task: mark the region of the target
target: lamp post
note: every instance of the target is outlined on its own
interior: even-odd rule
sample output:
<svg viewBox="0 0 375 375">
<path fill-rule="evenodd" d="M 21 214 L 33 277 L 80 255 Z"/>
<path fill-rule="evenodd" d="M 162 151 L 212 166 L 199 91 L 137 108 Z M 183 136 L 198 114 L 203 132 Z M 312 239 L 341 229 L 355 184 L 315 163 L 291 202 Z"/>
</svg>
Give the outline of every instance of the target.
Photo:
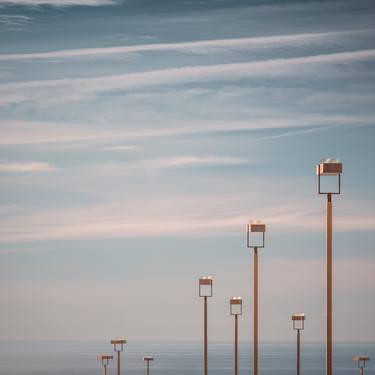
<svg viewBox="0 0 375 375">
<path fill-rule="evenodd" d="M 109 364 L 109 360 L 111 360 L 113 359 L 113 355 L 108 355 L 102 354 L 97 356 L 97 359 L 100 360 L 103 366 L 104 370 L 104 375 L 108 374 L 107 373 L 107 367 Z"/>
<path fill-rule="evenodd" d="M 143 358 L 143 362 L 144 360 L 147 364 L 147 375 L 150 375 L 150 361 L 152 361 L 155 359 L 151 356 L 144 356 Z"/>
<path fill-rule="evenodd" d="M 199 279 L 199 296 L 204 298 L 204 375 L 208 375 L 208 337 L 207 316 L 207 299 L 208 297 L 212 297 L 212 283 L 213 281 L 211 276 L 204 276 Z"/>
<path fill-rule="evenodd" d="M 368 356 L 358 355 L 357 356 L 353 356 L 353 361 L 357 362 L 358 366 L 359 369 L 360 367 L 360 375 L 362 375 L 364 374 L 364 370 L 366 362 L 369 361 L 369 357 Z"/>
<path fill-rule="evenodd" d="M 120 375 L 120 371 L 121 367 L 120 362 L 120 354 L 123 350 L 123 345 L 127 343 L 127 340 L 123 339 L 113 339 L 112 341 L 111 339 L 111 344 L 115 345 L 114 346 L 114 351 L 116 352 L 117 356 L 117 375 Z"/>
<path fill-rule="evenodd" d="M 238 375 L 238 316 L 243 314 L 242 313 L 242 298 L 238 296 L 237 296 L 230 298 L 230 314 L 234 316 L 235 317 L 235 321 L 234 332 L 235 330 L 234 339 L 234 375 Z"/>
<path fill-rule="evenodd" d="M 253 375 L 258 375 L 258 248 L 264 248 L 265 238 L 265 231 L 266 229 L 265 224 L 258 223 L 254 224 L 247 224 L 247 247 L 253 249 Z"/>
<path fill-rule="evenodd" d="M 326 375 L 332 375 L 333 367 L 332 354 L 333 350 L 332 347 L 333 335 L 332 324 L 333 326 L 332 318 L 333 314 L 332 310 L 333 304 L 333 292 L 332 283 L 333 279 L 332 274 L 333 257 L 332 238 L 332 195 L 341 194 L 341 182 L 342 164 L 336 159 L 322 159 L 316 167 L 318 179 L 318 193 L 327 195 L 326 212 L 326 277 L 327 281 L 326 290 Z"/>
<path fill-rule="evenodd" d="M 293 327 L 293 329 L 297 331 L 297 346 L 296 367 L 296 371 L 297 375 L 300 375 L 300 331 L 305 329 L 304 328 L 305 316 L 303 313 L 296 313 L 292 315 Z"/>
</svg>

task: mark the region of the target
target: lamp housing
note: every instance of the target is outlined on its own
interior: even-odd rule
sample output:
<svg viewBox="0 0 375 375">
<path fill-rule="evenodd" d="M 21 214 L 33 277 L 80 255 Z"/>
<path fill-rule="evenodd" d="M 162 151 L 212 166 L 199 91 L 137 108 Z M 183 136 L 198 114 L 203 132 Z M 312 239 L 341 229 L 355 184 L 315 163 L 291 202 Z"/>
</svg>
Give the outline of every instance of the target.
<svg viewBox="0 0 375 375">
<path fill-rule="evenodd" d="M 120 351 L 122 352 L 123 350 L 123 345 L 127 343 L 127 340 L 125 339 L 113 339 L 112 341 L 111 339 L 111 344 L 115 345 L 114 346 L 114 350 L 115 352 Z"/>
<path fill-rule="evenodd" d="M 242 297 L 238 296 L 235 296 L 230 299 L 230 314 L 233 315 L 242 315 Z"/>
<path fill-rule="evenodd" d="M 359 368 L 363 367 L 364 369 L 366 362 L 370 360 L 369 356 L 359 355 L 355 355 L 357 356 L 353 356 L 353 361 L 357 362 Z"/>
<path fill-rule="evenodd" d="M 199 278 L 199 296 L 202 297 L 212 297 L 212 283 L 213 281 L 212 276 L 203 276 Z"/>
<path fill-rule="evenodd" d="M 261 222 L 254 223 L 256 224 L 251 223 L 247 224 L 247 247 L 250 248 L 264 248 L 265 242 L 265 234 L 266 228 L 265 224 L 259 223 Z"/>
<path fill-rule="evenodd" d="M 293 329 L 296 330 L 304 330 L 305 315 L 304 313 L 294 313 L 292 316 L 293 325 Z"/>
<path fill-rule="evenodd" d="M 113 359 L 113 355 L 110 355 L 102 354 L 97 356 L 97 359 L 101 361 L 103 366 L 108 366 L 109 362 L 109 360 L 112 360 Z"/>
<path fill-rule="evenodd" d="M 318 165 L 316 167 L 316 171 L 318 178 L 318 190 L 319 194 L 341 194 L 341 174 L 343 170 L 342 163 L 337 159 L 333 159 L 327 158 L 319 161 Z"/>
</svg>

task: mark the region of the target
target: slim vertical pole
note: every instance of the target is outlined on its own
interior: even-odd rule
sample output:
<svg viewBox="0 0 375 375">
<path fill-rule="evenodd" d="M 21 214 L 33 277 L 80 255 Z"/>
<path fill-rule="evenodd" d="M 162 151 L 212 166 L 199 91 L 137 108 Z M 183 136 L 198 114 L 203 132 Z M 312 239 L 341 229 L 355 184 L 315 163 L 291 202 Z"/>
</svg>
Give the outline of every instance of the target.
<svg viewBox="0 0 375 375">
<path fill-rule="evenodd" d="M 363 375 L 364 373 L 364 369 L 361 365 L 360 370 L 360 375 Z"/>
<path fill-rule="evenodd" d="M 235 314 L 235 338 L 234 357 L 234 375 L 238 375 L 238 316 L 239 315 Z"/>
<path fill-rule="evenodd" d="M 120 375 L 120 351 L 117 351 L 117 375 Z"/>
<path fill-rule="evenodd" d="M 207 319 L 207 298 L 205 295 L 204 300 L 204 375 L 208 375 L 208 338 Z"/>
<path fill-rule="evenodd" d="M 104 375 L 108 374 L 107 373 L 107 367 L 108 366 L 104 365 Z"/>
<path fill-rule="evenodd" d="M 149 373 L 149 361 L 147 361 L 147 375 L 149 375 L 150 371 Z"/>
<path fill-rule="evenodd" d="M 332 296 L 333 292 L 332 287 L 332 264 L 333 260 L 332 251 L 332 197 L 331 193 L 327 193 L 327 221 L 326 248 L 327 276 L 327 299 L 326 306 L 327 310 L 326 337 L 326 375 L 332 375 L 332 370 L 333 366 L 332 359 Z"/>
<path fill-rule="evenodd" d="M 254 300 L 253 307 L 253 314 L 254 318 L 253 325 L 253 375 L 258 375 L 258 250 L 255 246 L 253 254 L 253 279 L 254 277 L 253 284 L 254 289 L 253 292 L 253 296 Z"/>
<path fill-rule="evenodd" d="M 297 333 L 297 361 L 296 365 L 297 369 L 297 375 L 300 375 L 300 331 L 298 328 Z"/>
</svg>

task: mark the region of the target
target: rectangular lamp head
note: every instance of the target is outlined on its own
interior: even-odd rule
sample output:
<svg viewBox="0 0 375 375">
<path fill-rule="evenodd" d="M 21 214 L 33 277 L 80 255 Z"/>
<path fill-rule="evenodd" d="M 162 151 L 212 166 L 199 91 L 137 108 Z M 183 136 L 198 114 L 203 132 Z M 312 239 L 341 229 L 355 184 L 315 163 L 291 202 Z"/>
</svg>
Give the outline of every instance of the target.
<svg viewBox="0 0 375 375">
<path fill-rule="evenodd" d="M 327 159 L 329 158 L 320 160 L 316 168 L 316 172 L 318 177 L 318 190 L 319 194 L 341 194 L 341 183 L 342 163 L 337 159 Z"/>
<path fill-rule="evenodd" d="M 235 296 L 230 299 L 230 314 L 233 315 L 242 315 L 242 297 L 238 296 Z"/>
<path fill-rule="evenodd" d="M 115 345 L 114 346 L 114 351 L 116 352 L 121 351 L 122 353 L 123 349 L 123 345 L 127 343 L 127 340 L 125 339 L 113 339 L 112 341 L 111 339 L 111 344 Z"/>
<path fill-rule="evenodd" d="M 265 238 L 266 225 L 262 223 L 258 222 L 256 223 L 251 223 L 247 224 L 247 247 L 250 248 L 264 248 Z"/>
<path fill-rule="evenodd" d="M 304 330 L 305 314 L 303 313 L 294 313 L 292 316 L 293 325 L 293 329 L 296 330 Z"/>
<path fill-rule="evenodd" d="M 155 359 L 151 356 L 144 356 L 143 359 L 143 361 L 152 361 Z"/>
<path fill-rule="evenodd" d="M 199 296 L 202 297 L 212 297 L 212 286 L 213 280 L 212 276 L 203 276 L 199 278 Z"/>
</svg>

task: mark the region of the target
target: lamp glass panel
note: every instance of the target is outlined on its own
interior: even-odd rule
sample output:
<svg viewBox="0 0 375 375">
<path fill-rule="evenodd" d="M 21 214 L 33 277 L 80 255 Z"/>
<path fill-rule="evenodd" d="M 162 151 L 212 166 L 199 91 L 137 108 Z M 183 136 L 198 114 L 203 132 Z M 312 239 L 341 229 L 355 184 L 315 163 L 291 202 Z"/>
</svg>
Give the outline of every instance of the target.
<svg viewBox="0 0 375 375">
<path fill-rule="evenodd" d="M 250 232 L 249 235 L 249 246 L 252 247 L 262 247 L 264 246 L 263 239 L 263 232 Z"/>
<path fill-rule="evenodd" d="M 293 323 L 293 328 L 297 330 L 298 329 L 302 330 L 303 328 L 304 330 L 304 321 L 302 320 L 294 320 Z"/>
<path fill-rule="evenodd" d="M 200 285 L 200 296 L 205 297 L 203 296 L 210 297 L 212 296 L 212 285 Z"/>
<path fill-rule="evenodd" d="M 241 315 L 242 313 L 242 305 L 240 304 L 231 304 L 231 314 L 234 315 Z"/>
<path fill-rule="evenodd" d="M 339 176 L 337 175 L 321 175 L 320 178 L 320 192 L 323 193 L 338 193 L 339 191 Z"/>
</svg>

